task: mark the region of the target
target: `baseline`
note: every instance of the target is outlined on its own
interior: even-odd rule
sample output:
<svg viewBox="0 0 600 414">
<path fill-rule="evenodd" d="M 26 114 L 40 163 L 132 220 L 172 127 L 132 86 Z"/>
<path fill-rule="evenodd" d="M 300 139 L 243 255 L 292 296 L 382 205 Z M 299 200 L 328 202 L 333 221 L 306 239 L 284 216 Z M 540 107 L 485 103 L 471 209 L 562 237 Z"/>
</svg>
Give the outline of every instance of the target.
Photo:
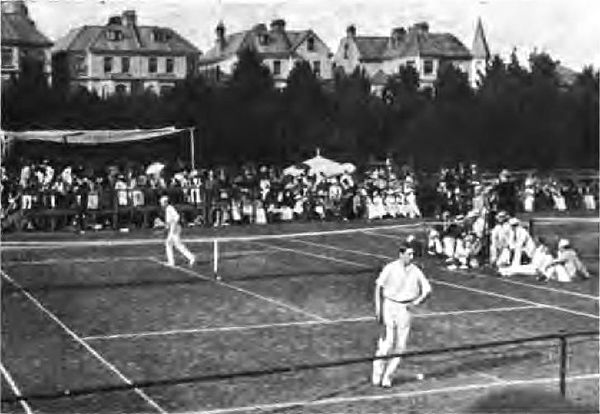
<svg viewBox="0 0 600 414">
<path fill-rule="evenodd" d="M 44 313 L 57 324 L 73 339 L 81 345 L 93 355 L 98 360 L 121 380 L 126 384 L 131 386 L 135 384 L 127 377 L 114 365 L 108 361 L 97 351 L 92 347 L 76 333 L 63 323 L 54 313 L 49 310 L 31 294 L 17 282 L 10 277 L 5 271 L 0 270 L 0 274 L 7 280 L 16 287 L 40 310 Z M 135 387 L 131 389 L 157 411 L 162 414 L 168 413 L 140 388 Z"/>
<path fill-rule="evenodd" d="M 423 225 L 422 221 L 413 223 L 406 223 L 400 224 L 352 228 L 337 230 L 318 231 L 277 234 L 269 234 L 248 236 L 209 237 L 187 238 L 181 239 L 187 243 L 202 243 L 211 242 L 215 240 L 222 241 L 250 241 L 258 238 L 263 239 L 275 239 L 290 238 L 312 236 L 342 234 L 381 229 L 383 230 L 388 229 L 408 228 Z M 104 239 L 90 240 L 30 241 L 3 241 L 0 250 L 12 247 L 22 248 L 28 246 L 40 247 L 41 246 L 48 246 L 52 248 L 61 247 L 79 247 L 102 246 L 140 245 L 157 244 L 164 244 L 164 238 L 139 238 L 135 239 Z"/>
</svg>

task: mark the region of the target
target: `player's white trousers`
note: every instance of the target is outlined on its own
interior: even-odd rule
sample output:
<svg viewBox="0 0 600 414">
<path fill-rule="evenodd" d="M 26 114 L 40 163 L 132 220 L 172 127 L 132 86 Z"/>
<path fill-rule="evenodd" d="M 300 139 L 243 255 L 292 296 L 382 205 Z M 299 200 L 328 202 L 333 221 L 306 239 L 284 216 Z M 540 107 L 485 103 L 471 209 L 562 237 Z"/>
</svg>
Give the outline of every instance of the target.
<svg viewBox="0 0 600 414">
<path fill-rule="evenodd" d="M 190 261 L 194 256 L 186 247 L 182 242 L 180 238 L 181 232 L 181 225 L 176 225 L 169 233 L 166 240 L 165 245 L 166 249 L 167 261 L 169 265 L 175 265 L 173 247 L 174 247 L 183 255 Z"/>
<path fill-rule="evenodd" d="M 382 311 L 383 321 L 385 328 L 383 335 L 379 338 L 375 356 L 384 356 L 394 354 L 401 353 L 405 350 L 410 328 L 411 317 L 406 304 L 402 304 L 388 299 L 383 299 L 383 307 Z M 378 382 L 383 378 L 391 379 L 401 360 L 400 356 L 388 359 L 381 359 L 373 361 L 373 378 L 374 382 Z"/>
</svg>

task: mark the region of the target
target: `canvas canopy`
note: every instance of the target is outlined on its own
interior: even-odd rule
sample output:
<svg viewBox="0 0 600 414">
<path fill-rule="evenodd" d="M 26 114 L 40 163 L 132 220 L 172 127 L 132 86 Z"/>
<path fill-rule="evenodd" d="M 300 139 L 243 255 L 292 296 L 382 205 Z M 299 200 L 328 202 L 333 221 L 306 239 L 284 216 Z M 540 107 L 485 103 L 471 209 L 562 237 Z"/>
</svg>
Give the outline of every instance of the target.
<svg viewBox="0 0 600 414">
<path fill-rule="evenodd" d="M 149 129 L 105 130 L 46 130 L 24 131 L 1 131 L 2 156 L 11 161 L 17 162 L 20 157 L 36 159 L 42 156 L 46 158 L 67 161 L 84 160 L 97 164 L 120 158 L 136 160 L 161 159 L 173 161 L 177 158 L 185 158 L 189 157 L 191 165 L 195 167 L 197 143 L 194 132 L 196 128 L 177 128 L 170 126 L 161 128 Z"/>
<path fill-rule="evenodd" d="M 11 141 L 39 141 L 51 143 L 59 143 L 75 145 L 94 145 L 115 144 L 152 139 L 184 131 L 173 127 L 165 127 L 167 128 L 151 129 L 117 130 L 47 130 L 14 132 L 4 131 L 3 135 L 10 145 Z"/>
</svg>

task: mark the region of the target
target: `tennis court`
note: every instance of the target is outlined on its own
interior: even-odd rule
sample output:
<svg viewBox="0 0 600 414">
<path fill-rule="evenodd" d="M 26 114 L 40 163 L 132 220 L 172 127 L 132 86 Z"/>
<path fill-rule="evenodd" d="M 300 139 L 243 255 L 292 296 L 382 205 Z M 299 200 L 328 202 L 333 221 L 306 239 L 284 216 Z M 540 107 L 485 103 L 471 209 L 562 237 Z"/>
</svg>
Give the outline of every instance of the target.
<svg viewBox="0 0 600 414">
<path fill-rule="evenodd" d="M 471 412 L 482 400 L 501 391 L 528 392 L 524 399 L 558 394 L 558 349 L 556 341 L 543 341 L 485 349 L 405 358 L 391 390 L 370 386 L 370 363 L 364 361 L 325 368 L 286 370 L 288 366 L 326 363 L 334 360 L 371 357 L 379 329 L 373 318 L 373 285 L 381 266 L 396 256 L 398 242 L 411 233 L 423 238 L 425 226 L 400 224 L 320 232 L 221 238 L 217 244 L 200 236 L 188 244 L 201 260 L 193 269 L 183 263 L 175 268 L 166 267 L 160 239 L 126 239 L 105 243 L 100 240 L 32 242 L 2 246 L 2 399 L 20 394 L 32 397 L 24 401 L 2 402 L 2 412 L 124 412 L 230 413 L 249 412 L 348 413 L 381 412 Z M 433 296 L 415 311 L 408 351 L 449 347 L 554 333 L 598 329 L 598 219 L 552 221 L 538 220 L 535 233 L 570 238 L 595 278 L 568 284 L 539 283 L 532 277 L 497 278 L 486 269 L 448 272 L 438 259 L 422 258 L 417 260 L 433 283 Z M 598 411 L 598 338 L 593 336 L 569 340 L 567 398 L 575 406 Z M 214 280 L 215 257 L 221 281 Z M 425 373 L 425 380 L 417 381 L 416 373 Z"/>
</svg>

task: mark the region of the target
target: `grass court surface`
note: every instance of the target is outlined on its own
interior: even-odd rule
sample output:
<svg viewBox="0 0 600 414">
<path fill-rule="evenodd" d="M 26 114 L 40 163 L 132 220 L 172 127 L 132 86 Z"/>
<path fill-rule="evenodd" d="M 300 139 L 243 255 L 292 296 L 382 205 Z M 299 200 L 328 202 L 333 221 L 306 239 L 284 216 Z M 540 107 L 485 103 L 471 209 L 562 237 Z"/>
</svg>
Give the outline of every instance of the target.
<svg viewBox="0 0 600 414">
<path fill-rule="evenodd" d="M 373 355 L 379 328 L 373 318 L 373 283 L 382 265 L 396 257 L 398 241 L 410 233 L 425 234 L 420 226 L 382 226 L 361 231 L 313 234 L 309 236 L 222 241 L 219 245 L 219 281 L 212 280 L 212 243 L 197 241 L 187 245 L 201 260 L 191 270 L 180 256 L 177 268 L 165 267 L 162 241 L 125 239 L 111 245 L 94 240 L 75 247 L 64 241 L 3 246 L 2 257 L 2 397 L 21 394 L 56 395 L 83 389 L 83 394 L 2 403 L 2 412 L 29 413 L 156 413 L 253 413 L 480 412 L 488 404 L 497 405 L 512 399 L 525 407 L 556 407 L 598 412 L 598 337 L 573 338 L 569 342 L 567 402 L 558 399 L 558 341 L 547 341 L 489 349 L 405 358 L 390 390 L 370 386 L 370 363 L 272 374 L 227 377 L 227 374 Z M 594 278 L 567 284 L 537 282 L 533 277 L 499 278 L 486 269 L 448 272 L 439 259 L 416 259 L 432 282 L 433 296 L 415 310 L 408 350 L 430 349 L 568 331 L 598 329 L 598 221 L 560 221 L 536 224 L 534 232 L 554 238 L 568 237 L 581 253 Z M 419 371 L 426 375 L 422 382 L 414 377 Z M 315 230 L 309 223 L 303 230 Z M 249 234 L 252 228 L 238 230 Z"/>
</svg>

